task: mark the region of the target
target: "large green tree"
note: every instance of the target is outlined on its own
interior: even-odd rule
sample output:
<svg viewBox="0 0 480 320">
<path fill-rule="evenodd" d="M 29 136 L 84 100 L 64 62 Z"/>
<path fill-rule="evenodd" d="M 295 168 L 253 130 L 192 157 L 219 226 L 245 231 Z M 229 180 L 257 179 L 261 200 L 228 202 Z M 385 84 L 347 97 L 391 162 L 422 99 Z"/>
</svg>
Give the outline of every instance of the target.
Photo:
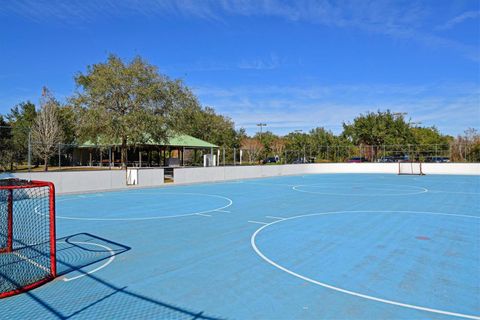
<svg viewBox="0 0 480 320">
<path fill-rule="evenodd" d="M 5 120 L 1 114 L 0 117 L 0 171 L 6 171 L 10 165 L 10 169 L 12 169 L 13 159 L 13 138 L 12 129 L 9 125 Z"/>
<path fill-rule="evenodd" d="M 437 128 L 433 126 L 434 127 L 415 127 L 411 129 L 414 137 L 415 144 L 420 145 L 448 145 L 452 138 L 452 137 L 441 134 Z"/>
<path fill-rule="evenodd" d="M 184 89 L 185 94 L 182 98 L 185 102 L 181 108 L 176 109 L 174 114 L 171 118 L 173 123 L 173 127 L 175 130 L 215 144 L 221 146 L 235 148 L 240 146 L 241 132 L 235 130 L 234 124 L 232 120 L 225 116 L 217 114 L 213 108 L 209 107 L 202 107 L 198 101 L 188 89 Z"/>
<path fill-rule="evenodd" d="M 358 115 L 351 124 L 343 123 L 343 136 L 352 143 L 358 146 L 371 146 L 373 152 L 372 156 L 375 158 L 379 148 L 383 145 L 405 145 L 415 143 L 413 132 L 412 133 L 410 122 L 405 120 L 404 114 L 400 113 L 393 113 L 389 110 L 386 111 L 368 112 L 369 113 Z"/>
<path fill-rule="evenodd" d="M 13 151 L 13 158 L 15 162 L 19 163 L 26 160 L 28 153 L 29 135 L 37 114 L 35 105 L 28 101 L 20 103 L 12 108 L 10 112 L 6 117 L 10 126 L 12 127 L 12 142 L 11 147 Z"/>
<path fill-rule="evenodd" d="M 75 78 L 78 89 L 72 101 L 78 109 L 79 117 L 78 130 L 79 140 L 89 140 L 101 144 L 121 144 L 121 157 L 122 165 L 126 166 L 128 146 L 144 142 L 151 138 L 160 142 L 166 141 L 170 130 L 168 118 L 172 110 L 180 107 L 184 100 L 177 98 L 184 96 L 179 85 L 158 72 L 157 68 L 138 56 L 129 62 L 122 61 L 118 56 L 110 55 L 107 61 L 88 66 L 86 73 L 79 73 Z"/>
</svg>

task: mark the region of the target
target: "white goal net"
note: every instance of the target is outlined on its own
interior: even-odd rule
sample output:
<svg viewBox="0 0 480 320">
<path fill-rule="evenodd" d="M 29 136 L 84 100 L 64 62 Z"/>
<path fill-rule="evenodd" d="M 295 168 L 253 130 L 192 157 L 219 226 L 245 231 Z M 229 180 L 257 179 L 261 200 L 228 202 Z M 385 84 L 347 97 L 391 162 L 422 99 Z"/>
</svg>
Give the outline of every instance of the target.
<svg viewBox="0 0 480 320">
<path fill-rule="evenodd" d="M 400 162 L 399 165 L 399 171 L 398 171 L 400 175 L 424 175 L 423 171 L 422 170 L 422 163 L 418 162 Z"/>
</svg>

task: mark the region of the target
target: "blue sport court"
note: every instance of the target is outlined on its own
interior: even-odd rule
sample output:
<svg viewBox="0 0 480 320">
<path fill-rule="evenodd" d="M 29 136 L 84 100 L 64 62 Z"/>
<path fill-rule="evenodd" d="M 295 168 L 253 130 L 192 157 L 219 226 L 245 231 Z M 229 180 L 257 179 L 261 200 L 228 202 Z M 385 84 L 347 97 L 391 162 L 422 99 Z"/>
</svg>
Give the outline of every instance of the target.
<svg viewBox="0 0 480 320">
<path fill-rule="evenodd" d="M 326 174 L 282 177 L 122 191 L 57 196 L 57 279 L 27 293 L 0 300 L 1 319 L 480 319 L 480 178 L 476 176 L 433 175 L 421 176 L 403 176 L 376 174 Z"/>
</svg>

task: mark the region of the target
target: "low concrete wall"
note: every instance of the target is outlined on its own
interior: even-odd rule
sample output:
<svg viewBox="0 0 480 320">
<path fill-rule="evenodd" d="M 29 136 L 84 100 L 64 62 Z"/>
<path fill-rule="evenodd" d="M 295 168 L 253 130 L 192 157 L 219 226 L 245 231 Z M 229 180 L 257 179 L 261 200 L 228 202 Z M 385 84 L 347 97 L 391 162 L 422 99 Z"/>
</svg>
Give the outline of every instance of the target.
<svg viewBox="0 0 480 320">
<path fill-rule="evenodd" d="M 22 179 L 35 180 L 41 180 L 54 182 L 57 194 L 91 192 L 113 190 L 117 190 L 129 188 L 135 188 L 161 186 L 164 182 L 164 169 L 142 169 L 138 171 L 138 185 L 130 186 L 126 185 L 126 170 L 106 170 L 84 171 L 56 172 L 40 172 L 4 174 L 0 174 L 0 179 L 13 177 Z"/>
<path fill-rule="evenodd" d="M 319 164 L 276 165 L 254 166 L 240 166 L 197 168 L 174 168 L 174 185 L 181 184 L 224 181 L 268 177 L 292 175 L 340 173 L 365 173 L 398 174 L 398 163 L 323 163 Z M 148 169 L 138 169 L 138 186 L 126 186 L 126 172 L 121 170 L 78 171 L 66 172 L 43 172 L 0 174 L 0 178 L 16 177 L 22 179 L 51 181 L 55 184 L 57 193 L 77 193 L 124 189 L 129 188 L 158 187 L 164 185 L 164 168 Z M 422 166 L 424 174 L 480 175 L 480 163 L 424 163 Z"/>
<path fill-rule="evenodd" d="M 151 187 L 160 186 L 164 184 L 164 169 L 162 168 L 147 168 L 143 169 L 139 169 L 138 172 L 138 185 L 135 187 Z"/>
<path fill-rule="evenodd" d="M 480 163 L 422 163 L 422 171 L 426 174 L 439 174 L 460 175 L 480 175 Z"/>
<path fill-rule="evenodd" d="M 0 178 L 5 178 L 11 176 L 23 179 L 49 181 L 55 183 L 56 193 L 76 193 L 120 189 L 126 187 L 126 173 L 122 170 L 101 170 L 97 171 L 83 171 L 61 172 L 39 172 L 6 174 L 0 175 Z"/>
<path fill-rule="evenodd" d="M 276 165 L 254 166 L 238 166 L 218 167 L 196 168 L 175 168 L 174 173 L 174 184 L 180 184 L 204 182 L 213 182 L 233 180 L 247 179 L 278 176 L 302 174 L 310 172 L 306 169 L 314 165 L 311 164 L 300 164 L 296 165 Z"/>
</svg>

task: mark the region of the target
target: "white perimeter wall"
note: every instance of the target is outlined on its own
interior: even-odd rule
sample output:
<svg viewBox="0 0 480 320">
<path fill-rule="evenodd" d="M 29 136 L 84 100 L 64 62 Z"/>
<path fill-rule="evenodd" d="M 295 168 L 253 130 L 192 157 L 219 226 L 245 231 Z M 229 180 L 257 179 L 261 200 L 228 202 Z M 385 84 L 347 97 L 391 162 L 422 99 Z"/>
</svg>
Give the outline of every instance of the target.
<svg viewBox="0 0 480 320">
<path fill-rule="evenodd" d="M 57 193 L 79 193 L 112 190 L 123 189 L 127 188 L 126 181 L 126 170 L 93 170 L 91 171 L 52 172 L 40 172 L 4 174 L 0 174 L 0 179 L 13 177 L 22 179 L 35 180 L 40 180 L 53 182 Z M 163 184 L 164 174 L 163 169 L 141 169 L 138 174 L 138 185 L 129 187 L 128 188 L 148 187 L 159 186 Z"/>
<path fill-rule="evenodd" d="M 320 164 L 273 165 L 257 166 L 241 166 L 194 168 L 174 168 L 174 185 L 192 183 L 211 182 L 291 175 L 341 173 L 373 173 L 398 174 L 398 163 L 325 163 Z M 128 188 L 156 187 L 164 185 L 164 170 L 160 168 L 150 169 L 138 169 L 138 186 L 126 186 L 126 172 L 122 170 L 83 171 L 63 172 L 43 172 L 0 174 L 0 178 L 16 177 L 23 179 L 51 181 L 55 184 L 57 193 L 76 193 L 123 189 Z M 422 166 L 424 174 L 480 175 L 480 163 L 424 163 Z"/>
</svg>

